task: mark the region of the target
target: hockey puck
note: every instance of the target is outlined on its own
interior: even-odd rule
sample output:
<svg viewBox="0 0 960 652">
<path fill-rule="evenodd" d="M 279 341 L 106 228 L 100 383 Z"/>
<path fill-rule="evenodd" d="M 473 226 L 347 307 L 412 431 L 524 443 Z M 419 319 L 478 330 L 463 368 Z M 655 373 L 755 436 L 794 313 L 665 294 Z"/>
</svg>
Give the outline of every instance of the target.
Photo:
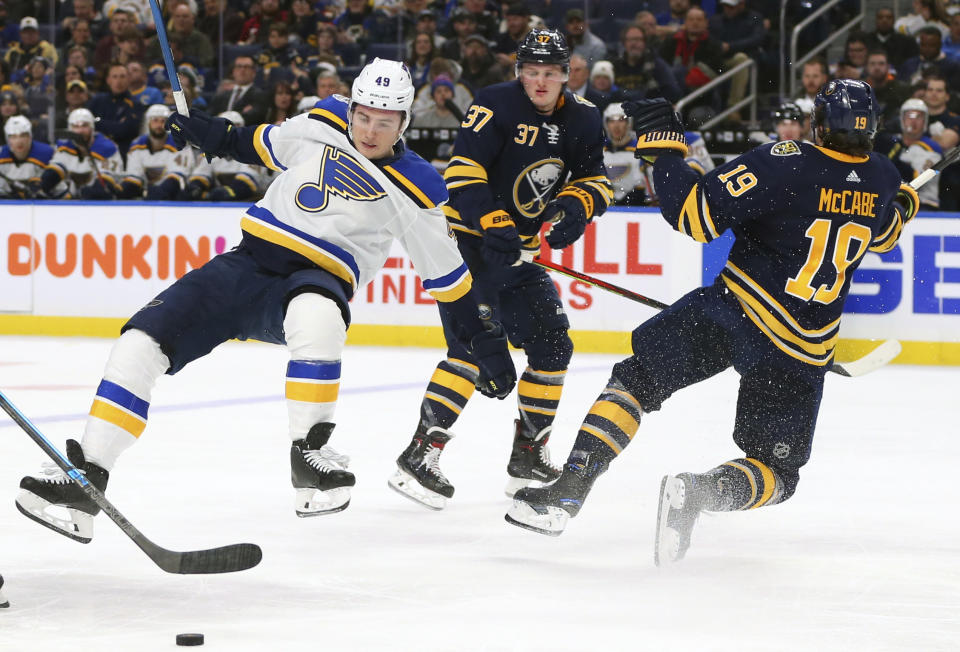
<svg viewBox="0 0 960 652">
<path fill-rule="evenodd" d="M 201 633 L 183 633 L 176 636 L 176 644 L 179 646 L 199 646 L 204 644 L 204 635 Z"/>
</svg>

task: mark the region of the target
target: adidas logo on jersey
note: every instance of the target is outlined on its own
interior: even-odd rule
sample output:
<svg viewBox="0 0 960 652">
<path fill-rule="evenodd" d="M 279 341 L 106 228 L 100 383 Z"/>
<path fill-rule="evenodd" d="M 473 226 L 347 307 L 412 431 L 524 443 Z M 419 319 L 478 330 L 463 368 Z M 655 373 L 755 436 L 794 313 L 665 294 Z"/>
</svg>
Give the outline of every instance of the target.
<svg viewBox="0 0 960 652">
<path fill-rule="evenodd" d="M 860 183 L 861 181 L 860 177 L 857 175 L 855 171 L 851 171 L 847 177 L 846 178 L 846 182 L 851 182 Z"/>
</svg>

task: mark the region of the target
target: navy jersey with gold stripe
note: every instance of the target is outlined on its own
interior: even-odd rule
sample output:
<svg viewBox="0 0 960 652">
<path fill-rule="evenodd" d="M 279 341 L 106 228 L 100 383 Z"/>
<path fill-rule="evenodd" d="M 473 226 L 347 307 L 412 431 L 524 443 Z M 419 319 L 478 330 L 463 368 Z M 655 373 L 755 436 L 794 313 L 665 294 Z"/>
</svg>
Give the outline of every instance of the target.
<svg viewBox="0 0 960 652">
<path fill-rule="evenodd" d="M 600 114 L 594 105 L 565 90 L 554 113 L 548 117 L 538 113 L 518 80 L 486 87 L 478 92 L 460 127 L 451 158 L 444 176 L 450 196 L 450 203 L 446 213 L 451 226 L 457 231 L 481 235 L 481 218 L 497 211 L 509 212 L 521 236 L 534 236 L 541 227 L 540 215 L 547 204 L 558 195 L 572 195 L 582 201 L 588 218 L 602 214 L 614 199 L 603 161 L 604 134 Z"/>
<path fill-rule="evenodd" d="M 914 191 L 901 183 L 900 175 L 887 158 L 877 154 L 855 157 L 808 143 L 786 141 L 763 145 L 705 174 L 702 178 L 690 169 L 679 156 L 660 156 L 654 170 L 663 215 L 673 228 L 705 243 L 729 228 L 737 237 L 720 278 L 738 299 L 745 314 L 781 351 L 806 363 L 823 366 L 831 360 L 838 335 L 840 317 L 854 271 L 867 251 L 886 252 L 895 246 L 907 217 L 893 200 L 901 186 L 919 205 Z"/>
</svg>

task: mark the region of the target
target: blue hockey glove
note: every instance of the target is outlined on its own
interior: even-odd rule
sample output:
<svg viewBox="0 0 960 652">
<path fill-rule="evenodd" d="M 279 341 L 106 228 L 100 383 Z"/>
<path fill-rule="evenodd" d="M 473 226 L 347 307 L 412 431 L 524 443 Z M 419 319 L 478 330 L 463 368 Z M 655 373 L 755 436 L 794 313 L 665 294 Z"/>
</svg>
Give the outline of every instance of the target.
<svg viewBox="0 0 960 652">
<path fill-rule="evenodd" d="M 649 100 L 629 101 L 623 102 L 622 107 L 625 114 L 633 119 L 635 131 L 638 137 L 635 153 L 635 158 L 642 158 L 652 163 L 658 155 L 669 153 L 678 153 L 685 157 L 688 151 L 682 122 L 678 113 L 675 112 L 670 102 L 663 98 Z"/>
<path fill-rule="evenodd" d="M 552 249 L 562 249 L 571 245 L 579 239 L 583 234 L 588 221 L 584 204 L 579 198 L 571 195 L 560 195 L 548 204 L 541 215 L 544 222 L 555 222 L 544 238 Z"/>
<path fill-rule="evenodd" d="M 484 331 L 477 334 L 471 339 L 470 348 L 473 357 L 479 368 L 479 375 L 475 385 L 483 395 L 502 400 L 510 394 L 516 382 L 517 377 L 514 365 L 508 350 L 508 342 L 505 332 L 499 323 L 492 321 L 483 321 Z"/>
<path fill-rule="evenodd" d="M 91 184 L 80 188 L 80 194 L 81 198 L 85 199 L 104 200 L 112 198 L 112 194 L 107 189 L 104 183 L 98 181 Z"/>
<path fill-rule="evenodd" d="M 483 241 L 481 247 L 481 253 L 484 259 L 492 265 L 505 266 L 512 265 L 520 259 L 522 243 L 512 218 L 504 211 L 496 211 L 481 218 L 480 222 L 483 230 Z"/>
<path fill-rule="evenodd" d="M 236 201 L 236 196 L 231 188 L 224 186 L 218 186 L 210 191 L 207 195 L 206 199 L 209 201 Z"/>
<path fill-rule="evenodd" d="M 233 124 L 223 118 L 214 118 L 201 111 L 193 111 L 190 116 L 185 116 L 176 112 L 172 113 L 167 119 L 165 126 L 169 130 L 178 149 L 183 149 L 188 143 L 196 145 L 203 153 L 215 155 L 221 148 L 229 131 L 233 128 Z"/>
</svg>

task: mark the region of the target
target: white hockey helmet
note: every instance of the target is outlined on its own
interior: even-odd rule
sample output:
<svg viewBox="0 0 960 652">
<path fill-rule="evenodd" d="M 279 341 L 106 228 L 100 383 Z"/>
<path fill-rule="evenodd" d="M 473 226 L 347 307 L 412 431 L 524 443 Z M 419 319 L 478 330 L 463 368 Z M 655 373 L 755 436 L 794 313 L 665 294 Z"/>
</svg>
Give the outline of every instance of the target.
<svg viewBox="0 0 960 652">
<path fill-rule="evenodd" d="M 68 128 L 79 125 L 87 124 L 95 128 L 95 119 L 91 111 L 85 108 L 79 108 L 74 110 L 69 114 L 67 122 Z"/>
<path fill-rule="evenodd" d="M 313 109 L 316 103 L 320 101 L 320 97 L 313 95 L 303 97 L 298 103 L 297 108 L 297 113 L 303 113 Z"/>
<path fill-rule="evenodd" d="M 383 59 L 378 57 L 364 67 L 353 82 L 348 117 L 352 116 L 354 105 L 359 105 L 375 108 L 403 112 L 400 136 L 404 132 L 410 123 L 415 91 L 410 73 L 402 62 Z M 352 131 L 348 121 L 348 128 L 352 139 Z"/>
<path fill-rule="evenodd" d="M 149 121 L 155 118 L 162 118 L 166 119 L 171 114 L 171 110 L 164 104 L 154 104 L 149 107 L 145 113 L 145 119 L 149 124 Z"/>
<path fill-rule="evenodd" d="M 926 131 L 928 127 L 929 115 L 929 109 L 923 100 L 916 98 L 907 99 L 901 106 L 900 111 L 900 119 L 902 125 L 902 120 L 905 114 L 910 111 L 918 111 L 923 113 L 924 117 L 924 126 L 923 130 Z"/>
<path fill-rule="evenodd" d="M 25 134 L 32 134 L 32 126 L 30 122 L 26 117 L 19 115 L 15 115 L 8 119 L 4 126 L 4 132 L 7 138 L 16 135 Z"/>
<path fill-rule="evenodd" d="M 243 127 L 245 123 L 243 117 L 239 112 L 230 110 L 232 111 L 225 111 L 217 115 L 217 117 L 224 118 L 230 122 L 236 127 Z"/>
<path fill-rule="evenodd" d="M 622 103 L 616 102 L 608 105 L 603 113 L 603 119 L 605 124 L 607 120 L 627 120 L 632 129 L 632 119 L 623 111 Z"/>
</svg>

